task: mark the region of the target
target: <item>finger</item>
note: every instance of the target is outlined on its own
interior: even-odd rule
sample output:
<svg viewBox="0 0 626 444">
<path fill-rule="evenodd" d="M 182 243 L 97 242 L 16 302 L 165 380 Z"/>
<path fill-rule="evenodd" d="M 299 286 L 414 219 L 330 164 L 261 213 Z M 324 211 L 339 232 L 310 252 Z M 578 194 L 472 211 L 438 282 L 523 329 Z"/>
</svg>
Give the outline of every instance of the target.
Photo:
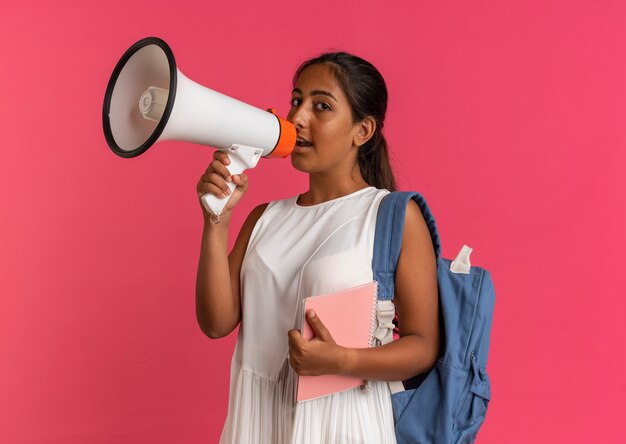
<svg viewBox="0 0 626 444">
<path fill-rule="evenodd" d="M 202 177 L 206 175 L 209 175 L 213 173 L 217 173 L 221 177 L 227 182 L 231 180 L 231 174 L 228 168 L 224 164 L 217 160 L 215 160 L 208 166 L 205 172 Z"/>
<path fill-rule="evenodd" d="M 288 331 L 288 335 L 289 341 L 290 346 L 295 346 L 297 347 L 303 340 L 299 330 L 297 329 L 292 329 Z"/>
<path fill-rule="evenodd" d="M 315 336 L 323 340 L 328 340 L 330 336 L 329 332 L 323 323 L 313 310 L 307 310 L 307 319 L 315 333 Z"/>
<path fill-rule="evenodd" d="M 294 371 L 298 372 L 297 364 L 294 358 L 290 356 L 289 361 L 290 366 L 294 369 Z"/>
<path fill-rule="evenodd" d="M 211 194 L 219 198 L 223 198 L 227 196 L 231 191 L 226 187 L 226 191 L 219 187 L 213 183 L 207 182 L 202 182 L 198 185 L 197 190 L 198 196 L 200 197 L 206 194 Z"/>
<path fill-rule="evenodd" d="M 231 193 L 228 185 L 221 175 L 218 173 L 212 172 L 214 173 L 208 173 L 202 176 L 198 184 L 199 188 L 205 184 L 211 184 L 218 188 L 223 193 L 227 195 Z"/>
<path fill-rule="evenodd" d="M 206 194 L 211 194 L 219 198 L 228 196 L 233 193 L 227 188 L 229 187 L 219 186 L 211 182 L 200 182 L 197 187 L 197 193 L 200 197 Z"/>
<path fill-rule="evenodd" d="M 228 166 L 231 162 L 226 152 L 220 150 L 216 150 L 213 155 L 214 159 L 219 161 L 223 164 Z"/>
</svg>

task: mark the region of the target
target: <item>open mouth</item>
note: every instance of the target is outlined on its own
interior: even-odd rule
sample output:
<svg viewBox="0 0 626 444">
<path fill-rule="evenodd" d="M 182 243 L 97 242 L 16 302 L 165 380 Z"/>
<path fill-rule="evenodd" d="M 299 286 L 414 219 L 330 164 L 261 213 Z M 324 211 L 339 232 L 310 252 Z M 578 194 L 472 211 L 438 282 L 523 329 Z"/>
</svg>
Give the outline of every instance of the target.
<svg viewBox="0 0 626 444">
<path fill-rule="evenodd" d="M 313 145 L 309 142 L 304 140 L 297 139 L 299 140 L 296 140 L 296 146 L 301 147 L 310 147 Z"/>
</svg>

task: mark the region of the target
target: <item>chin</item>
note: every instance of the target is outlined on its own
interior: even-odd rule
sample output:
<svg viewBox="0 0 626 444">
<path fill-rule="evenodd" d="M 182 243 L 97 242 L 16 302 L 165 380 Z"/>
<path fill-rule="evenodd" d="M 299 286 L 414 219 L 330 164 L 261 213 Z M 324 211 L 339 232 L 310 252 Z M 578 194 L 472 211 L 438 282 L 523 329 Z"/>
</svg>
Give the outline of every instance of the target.
<svg viewBox="0 0 626 444">
<path fill-rule="evenodd" d="M 303 172 L 307 173 L 311 171 L 305 167 L 304 162 L 299 161 L 301 160 L 297 158 L 294 159 L 293 154 L 290 158 L 292 166 L 296 169 L 302 172 Z"/>
</svg>

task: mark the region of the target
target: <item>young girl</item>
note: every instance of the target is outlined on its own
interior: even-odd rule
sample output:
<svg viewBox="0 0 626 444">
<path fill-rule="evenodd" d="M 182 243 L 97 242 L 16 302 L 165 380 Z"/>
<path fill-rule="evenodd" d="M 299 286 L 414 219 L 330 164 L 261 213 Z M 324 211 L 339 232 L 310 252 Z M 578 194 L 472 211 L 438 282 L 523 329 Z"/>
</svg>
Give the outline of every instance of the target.
<svg viewBox="0 0 626 444">
<path fill-rule="evenodd" d="M 237 185 L 218 222 L 201 206 L 205 220 L 197 278 L 197 318 L 202 331 L 211 338 L 225 337 L 241 322 L 232 361 L 228 413 L 219 443 L 252 443 L 271 444 L 294 443 L 396 443 L 389 381 L 401 381 L 429 370 L 435 363 L 439 350 L 436 263 L 431 237 L 418 207 L 412 200 L 408 204 L 401 252 L 396 275 L 396 293 L 390 309 L 379 300 L 377 337 L 392 335 L 394 307 L 398 317 L 400 338 L 387 344 L 385 339 L 369 349 L 352 349 L 337 345 L 319 317 L 306 315 L 317 337 L 307 342 L 296 328 L 301 325 L 301 302 L 304 297 L 348 288 L 372 281 L 373 243 L 378 206 L 385 195 L 396 188 L 382 131 L 387 105 L 387 86 L 374 65 L 356 56 L 341 52 L 324 54 L 303 63 L 295 73 L 290 110 L 287 119 L 297 127 L 298 143 L 291 155 L 292 166 L 309 175 L 309 189 L 301 195 L 256 206 L 246 219 L 230 254 L 226 254 L 230 214 L 250 186 L 245 174 L 229 176 L 227 156 L 219 150 L 196 186 L 199 197 L 209 192 L 220 197 L 230 194 L 226 182 L 232 180 Z M 370 380 L 370 390 L 354 389 L 300 403 L 293 403 L 296 375 L 340 374 L 355 375 Z"/>
</svg>

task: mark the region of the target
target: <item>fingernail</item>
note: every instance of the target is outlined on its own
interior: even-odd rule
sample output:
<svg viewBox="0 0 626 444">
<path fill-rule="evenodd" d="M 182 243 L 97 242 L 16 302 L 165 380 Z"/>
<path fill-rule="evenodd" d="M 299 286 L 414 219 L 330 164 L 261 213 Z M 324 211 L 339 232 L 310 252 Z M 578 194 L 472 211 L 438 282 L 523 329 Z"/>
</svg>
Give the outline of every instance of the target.
<svg viewBox="0 0 626 444">
<path fill-rule="evenodd" d="M 227 195 L 230 195 L 231 194 L 231 190 L 229 189 L 227 189 L 226 192 Z"/>
<path fill-rule="evenodd" d="M 312 318 L 314 318 L 316 315 L 314 311 L 310 311 L 309 313 L 309 317 Z"/>
<path fill-rule="evenodd" d="M 232 180 L 232 176 L 228 176 L 226 179 L 227 182 L 231 182 Z"/>
</svg>

